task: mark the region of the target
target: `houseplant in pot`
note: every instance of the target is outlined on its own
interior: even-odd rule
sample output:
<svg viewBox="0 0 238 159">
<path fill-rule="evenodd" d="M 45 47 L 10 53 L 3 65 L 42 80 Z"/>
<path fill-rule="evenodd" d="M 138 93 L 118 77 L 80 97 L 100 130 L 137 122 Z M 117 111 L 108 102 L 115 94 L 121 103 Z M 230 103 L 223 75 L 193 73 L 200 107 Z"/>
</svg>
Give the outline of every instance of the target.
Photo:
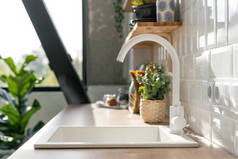
<svg viewBox="0 0 238 159">
<path fill-rule="evenodd" d="M 1 100 L 0 115 L 0 158 L 11 153 L 19 147 L 36 132 L 45 124 L 41 121 L 37 122 L 33 128 L 26 128 L 31 118 L 36 112 L 40 110 L 41 107 L 39 102 L 36 98 L 31 105 L 27 103 L 29 96 L 32 91 L 33 87 L 42 82 L 45 79 L 41 77 L 36 77 L 34 70 L 26 69 L 27 65 L 38 58 L 32 55 L 28 55 L 25 59 L 22 65 L 18 69 L 16 66 L 12 58 L 8 57 L 9 58 L 4 58 L 0 57 L 0 60 L 4 61 L 8 66 L 12 72 L 8 75 L 0 75 L 0 81 L 4 83 L 7 87 L 8 92 L 0 87 L 0 102 Z"/>
<path fill-rule="evenodd" d="M 136 19 L 135 20 L 136 22 L 140 21 L 141 22 L 155 22 L 156 20 L 156 0 L 132 0 L 132 5 L 133 11 L 135 14 Z"/>
<path fill-rule="evenodd" d="M 144 74 L 137 74 L 137 81 L 138 81 L 140 85 L 139 90 L 141 96 L 141 100 L 140 113 L 144 121 L 150 123 L 156 123 L 162 121 L 165 117 L 165 94 L 167 94 L 170 90 L 170 81 L 169 77 L 165 74 L 164 68 L 163 66 L 159 66 L 156 64 L 151 64 L 147 66 Z"/>
</svg>

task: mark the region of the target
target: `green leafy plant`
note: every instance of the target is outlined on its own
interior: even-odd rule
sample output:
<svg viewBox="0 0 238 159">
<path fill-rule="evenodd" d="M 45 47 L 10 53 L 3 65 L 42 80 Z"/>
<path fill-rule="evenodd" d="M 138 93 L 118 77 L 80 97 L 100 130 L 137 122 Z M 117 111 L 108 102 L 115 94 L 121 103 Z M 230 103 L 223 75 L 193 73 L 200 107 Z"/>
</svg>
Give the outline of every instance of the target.
<svg viewBox="0 0 238 159">
<path fill-rule="evenodd" d="M 123 1 L 121 0 L 114 0 L 113 3 L 114 10 L 114 14 L 115 28 L 118 33 L 119 33 L 119 37 L 122 38 L 123 36 L 123 27 L 122 23 L 124 19 L 124 16 L 122 6 Z"/>
<path fill-rule="evenodd" d="M 132 0 L 132 2 L 131 2 L 133 6 L 137 6 L 144 5 L 145 4 L 143 0 Z"/>
<path fill-rule="evenodd" d="M 0 75 L 0 80 L 8 86 L 8 92 L 1 88 L 0 89 L 0 99 L 4 104 L 0 109 L 0 149 L 5 150 L 12 150 L 16 149 L 20 146 L 30 137 L 44 125 L 43 121 L 39 121 L 33 128 L 29 128 L 26 130 L 27 125 L 33 114 L 34 114 L 40 109 L 40 105 L 39 101 L 35 99 L 32 106 L 28 106 L 27 103 L 29 94 L 31 93 L 34 86 L 41 83 L 45 78 L 39 78 L 35 76 L 34 70 L 27 70 L 26 67 L 28 64 L 37 59 L 37 56 L 30 55 L 25 58 L 25 60 L 18 70 L 12 58 L 8 57 L 9 58 L 4 58 L 0 57 L 0 59 L 4 61 L 8 66 L 12 72 L 10 75 Z"/>
<path fill-rule="evenodd" d="M 164 95 L 170 91 L 169 84 L 170 84 L 170 80 L 168 76 L 165 74 L 163 66 L 159 66 L 155 64 L 149 64 L 151 65 L 147 65 L 144 74 L 138 73 L 137 75 L 136 73 L 137 79 L 138 81 L 141 86 L 139 88 L 139 92 L 143 99 L 148 100 L 162 100 L 164 99 Z"/>
<path fill-rule="evenodd" d="M 147 4 L 151 3 L 155 3 L 157 1 L 155 0 L 132 0 L 132 2 L 131 2 L 133 6 L 138 6 Z"/>
</svg>

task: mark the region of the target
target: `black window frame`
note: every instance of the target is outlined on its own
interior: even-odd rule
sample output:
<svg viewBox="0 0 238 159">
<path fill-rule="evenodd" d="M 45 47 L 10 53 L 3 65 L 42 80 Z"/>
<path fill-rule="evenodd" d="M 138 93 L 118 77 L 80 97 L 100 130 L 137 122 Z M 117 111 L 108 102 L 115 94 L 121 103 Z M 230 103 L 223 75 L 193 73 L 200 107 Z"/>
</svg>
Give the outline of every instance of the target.
<svg viewBox="0 0 238 159">
<path fill-rule="evenodd" d="M 82 0 L 82 34 L 82 59 L 83 57 L 82 66 L 83 67 L 82 72 L 83 76 L 81 82 L 85 88 L 83 89 L 87 90 L 87 61 L 86 63 L 87 55 L 86 57 L 87 49 L 87 35 L 88 29 L 87 31 L 88 19 L 87 20 L 88 9 L 87 0 Z M 34 87 L 32 91 L 35 92 L 60 92 L 62 91 L 60 87 L 61 86 L 40 86 L 38 87 Z M 9 88 L 7 87 L 0 87 L 6 90 Z"/>
</svg>

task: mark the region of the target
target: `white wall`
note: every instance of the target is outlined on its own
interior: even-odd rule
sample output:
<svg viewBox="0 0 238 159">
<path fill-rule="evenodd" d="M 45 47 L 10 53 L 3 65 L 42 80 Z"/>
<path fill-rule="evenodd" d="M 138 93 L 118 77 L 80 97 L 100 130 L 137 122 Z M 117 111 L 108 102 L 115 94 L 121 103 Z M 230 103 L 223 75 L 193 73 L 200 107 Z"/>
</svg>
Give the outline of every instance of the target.
<svg viewBox="0 0 238 159">
<path fill-rule="evenodd" d="M 41 108 L 38 112 L 34 114 L 28 126 L 29 127 L 31 127 L 39 121 L 41 120 L 45 122 L 46 123 L 62 110 L 64 108 L 67 106 L 66 100 L 61 92 L 33 92 L 30 96 L 29 102 L 28 100 L 29 105 L 32 104 L 33 100 L 35 99 L 39 100 L 40 104 L 41 104 Z"/>
<path fill-rule="evenodd" d="M 192 129 L 196 132 L 206 137 L 215 143 L 217 143 L 223 146 L 229 151 L 238 155 L 238 69 L 238 0 L 182 0 L 182 11 L 183 26 L 173 34 L 173 43 L 179 55 L 181 66 L 181 99 L 186 111 L 186 118 Z M 211 95 L 209 98 L 208 91 L 211 87 Z"/>
</svg>

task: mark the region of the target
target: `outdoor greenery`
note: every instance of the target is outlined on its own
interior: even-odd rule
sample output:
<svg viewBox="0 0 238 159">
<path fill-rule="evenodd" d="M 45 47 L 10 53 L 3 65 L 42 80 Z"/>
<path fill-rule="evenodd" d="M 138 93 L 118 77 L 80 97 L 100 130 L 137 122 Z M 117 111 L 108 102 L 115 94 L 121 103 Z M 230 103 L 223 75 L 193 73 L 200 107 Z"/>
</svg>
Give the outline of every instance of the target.
<svg viewBox="0 0 238 159">
<path fill-rule="evenodd" d="M 23 63 L 18 70 L 12 58 L 8 57 L 9 58 L 4 58 L 0 57 L 1 60 L 5 62 L 12 72 L 10 75 L 0 75 L 0 81 L 6 84 L 8 88 L 8 92 L 0 87 L 0 98 L 1 104 L 4 103 L 0 110 L 0 150 L 15 150 L 20 146 L 44 125 L 43 121 L 39 121 L 33 128 L 26 129 L 27 125 L 33 114 L 34 114 L 41 108 L 39 101 L 35 99 L 31 106 L 27 105 L 28 98 L 30 93 L 31 93 L 34 86 L 39 84 L 43 82 L 44 78 L 40 77 L 40 78 L 36 77 L 34 70 L 26 69 L 27 65 L 36 60 L 38 57 L 31 55 L 25 57 L 25 59 Z M 5 154 L 1 152 L 0 157 Z"/>
<path fill-rule="evenodd" d="M 26 67 L 33 69 L 36 76 L 41 76 L 45 77 L 45 80 L 40 84 L 36 86 L 39 87 L 55 87 L 59 86 L 58 82 L 53 71 L 50 68 L 48 64 L 49 63 L 44 51 L 42 47 L 39 47 L 39 48 L 32 50 L 29 54 L 21 53 L 21 55 L 17 57 L 12 57 L 16 66 L 16 67 L 20 67 L 24 61 L 26 57 L 30 54 L 31 55 L 37 56 L 37 58 L 34 62 L 28 63 L 30 64 Z M 5 74 L 3 75 L 7 75 L 12 74 L 12 72 L 9 68 L 4 61 L 5 60 L 0 60 L 0 75 Z M 73 63 L 77 71 L 80 73 L 81 67 L 80 68 L 77 66 L 82 66 L 82 63 L 78 63 L 78 62 L 77 58 L 73 58 Z M 4 83 L 0 81 L 0 87 L 7 87 L 7 84 Z M 6 56 L 8 56 L 5 54 L 1 54 Z"/>
<path fill-rule="evenodd" d="M 170 80 L 168 76 L 165 73 L 164 68 L 163 66 L 159 66 L 156 64 L 150 64 L 146 66 L 146 69 L 144 73 L 138 73 L 136 74 L 137 78 L 138 81 L 141 86 L 139 88 L 140 95 L 146 100 L 162 100 L 164 99 L 164 95 L 170 91 L 169 84 L 170 84 Z"/>
<path fill-rule="evenodd" d="M 144 4 L 154 3 L 157 1 L 155 0 L 132 0 L 132 5 L 135 6 L 146 5 Z"/>
<path fill-rule="evenodd" d="M 114 10 L 114 14 L 115 28 L 118 33 L 119 33 L 119 37 L 122 38 L 123 36 L 123 27 L 122 23 L 124 19 L 124 16 L 122 6 L 123 0 L 114 0 L 113 3 Z"/>
</svg>

